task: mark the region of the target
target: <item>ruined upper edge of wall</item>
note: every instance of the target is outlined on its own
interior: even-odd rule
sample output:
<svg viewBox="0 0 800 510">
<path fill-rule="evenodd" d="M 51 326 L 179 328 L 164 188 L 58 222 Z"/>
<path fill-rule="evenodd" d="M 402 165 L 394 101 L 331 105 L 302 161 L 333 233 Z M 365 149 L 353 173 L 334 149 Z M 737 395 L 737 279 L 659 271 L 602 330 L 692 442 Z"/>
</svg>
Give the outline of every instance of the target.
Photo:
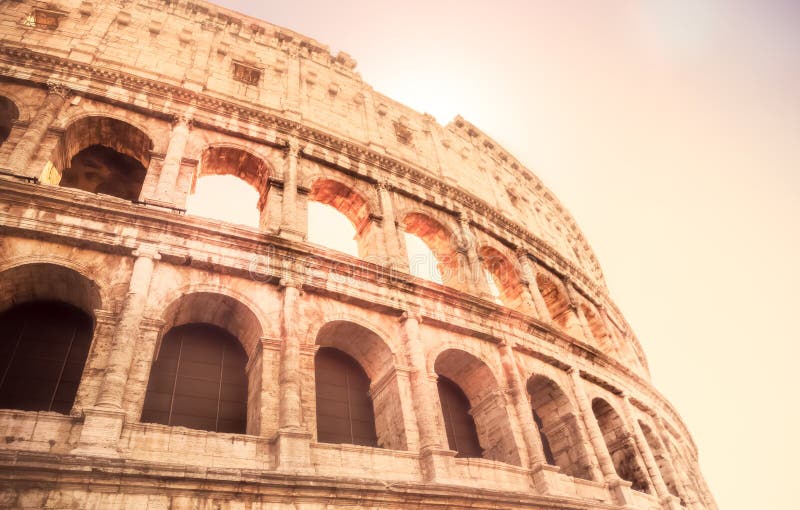
<svg viewBox="0 0 800 510">
<path fill-rule="evenodd" d="M 79 0 L 42 1 L 19 0 L 4 3 L 10 7 L 0 18 L 5 22 L 0 37 L 13 44 L 21 44 L 33 50 L 70 59 L 77 48 L 97 54 L 92 65 L 129 72 L 219 98 L 285 114 L 294 112 L 300 120 L 407 163 L 484 200 L 501 215 L 521 225 L 605 287 L 604 275 L 595 254 L 568 209 L 542 184 L 541 180 L 485 133 L 459 116 L 443 127 L 432 118 L 371 89 L 356 70 L 356 61 L 344 51 L 332 54 L 329 47 L 296 32 L 201 0 L 113 0 L 106 2 Z M 12 25 L 22 28 L 25 16 L 34 8 L 60 13 L 64 21 L 58 29 L 32 38 L 7 28 Z M 251 66 L 262 75 L 258 86 L 246 86 L 232 79 L 231 70 L 235 63 Z"/>
</svg>

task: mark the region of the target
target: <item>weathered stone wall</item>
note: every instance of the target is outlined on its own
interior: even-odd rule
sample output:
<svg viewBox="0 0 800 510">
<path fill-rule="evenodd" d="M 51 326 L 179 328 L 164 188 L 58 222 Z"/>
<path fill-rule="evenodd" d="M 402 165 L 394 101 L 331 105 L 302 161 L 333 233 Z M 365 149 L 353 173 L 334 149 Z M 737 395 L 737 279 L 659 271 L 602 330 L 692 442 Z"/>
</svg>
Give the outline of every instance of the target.
<svg viewBox="0 0 800 510">
<path fill-rule="evenodd" d="M 0 4 L 0 93 L 20 110 L 0 151 L 0 314 L 23 302 L 55 300 L 76 306 L 94 318 L 93 339 L 70 415 L 41 411 L 0 410 L 0 505 L 13 508 L 404 508 L 431 503 L 445 507 L 570 508 L 717 508 L 697 468 L 696 449 L 678 414 L 650 384 L 646 362 L 635 336 L 607 294 L 596 259 L 568 212 L 531 173 L 471 124 L 459 118 L 445 127 L 375 92 L 358 77 L 354 61 L 296 33 L 204 3 L 147 0 L 137 2 L 7 1 Z M 173 327 L 198 322 L 220 326 L 238 339 L 247 354 L 247 434 L 209 432 L 140 421 L 151 368 L 165 334 Z M 322 345 L 351 355 L 369 377 L 379 448 L 317 442 L 314 355 Z M 238 176 L 258 191 L 261 218 L 257 229 L 186 215 L 183 208 L 199 177 L 210 172 Z M 73 157 L 98 144 L 141 161 L 147 170 L 134 201 L 63 185 Z M 458 458 L 449 449 L 436 388 L 437 376 L 456 382 L 469 401 L 484 458 Z M 327 203 L 342 212 L 356 227 L 360 258 L 352 257 L 306 242 L 308 201 Z M 404 230 L 425 239 L 447 272 L 443 286 L 410 275 L 405 253 Z M 622 454 L 646 487 L 634 491 L 619 469 Z M 600 400 L 614 410 L 613 428 L 597 420 L 591 404 Z M 548 461 L 531 409 L 538 411 L 555 460 Z M 489 294 L 484 268 L 502 287 L 499 301 Z"/>
</svg>

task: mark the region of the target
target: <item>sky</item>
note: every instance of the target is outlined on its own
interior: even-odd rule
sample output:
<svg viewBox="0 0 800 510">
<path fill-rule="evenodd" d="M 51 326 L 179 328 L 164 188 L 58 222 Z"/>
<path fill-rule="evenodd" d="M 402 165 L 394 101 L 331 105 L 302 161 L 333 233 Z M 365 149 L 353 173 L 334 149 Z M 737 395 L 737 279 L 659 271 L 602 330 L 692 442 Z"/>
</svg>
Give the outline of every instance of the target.
<svg viewBox="0 0 800 510">
<path fill-rule="evenodd" d="M 800 2 L 792 0 L 554 1 L 422 1 L 294 0 L 290 2 L 224 1 L 219 4 L 288 28 L 354 56 L 364 80 L 380 92 L 446 124 L 458 113 L 495 139 L 543 180 L 575 217 L 601 262 L 612 297 L 630 322 L 648 356 L 654 384 L 683 416 L 699 448 L 701 468 L 722 510 L 796 508 L 795 477 L 800 456 L 800 399 L 797 395 L 798 330 L 800 273 L 800 76 Z"/>
</svg>

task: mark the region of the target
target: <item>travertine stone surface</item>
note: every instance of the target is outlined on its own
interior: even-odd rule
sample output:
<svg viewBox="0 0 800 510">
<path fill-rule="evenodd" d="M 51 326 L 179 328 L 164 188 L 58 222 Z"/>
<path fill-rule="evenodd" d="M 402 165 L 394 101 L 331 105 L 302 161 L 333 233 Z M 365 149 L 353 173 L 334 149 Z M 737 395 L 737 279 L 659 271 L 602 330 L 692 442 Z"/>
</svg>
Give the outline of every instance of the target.
<svg viewBox="0 0 800 510">
<path fill-rule="evenodd" d="M 198 0 L 107 1 L 3 1 L 0 10 L 0 97 L 3 107 L 0 164 L 0 314 L 31 301 L 62 301 L 93 318 L 92 340 L 70 414 L 0 408 L 0 508 L 284 509 L 384 508 L 613 508 L 713 510 L 717 508 L 698 468 L 696 447 L 678 413 L 650 382 L 646 359 L 634 334 L 608 293 L 595 255 L 569 212 L 536 176 L 479 129 L 460 117 L 445 126 L 375 91 L 359 77 L 353 58 L 294 32 Z M 189 323 L 208 323 L 236 336 L 246 354 L 246 434 L 221 433 L 140 421 L 152 367 L 168 330 Z M 336 348 L 356 360 L 368 378 L 378 447 L 319 443 L 314 361 L 319 347 Z M 186 203 L 201 176 L 234 175 L 258 191 L 258 228 L 186 215 Z M 453 381 L 467 398 L 483 457 L 463 458 L 450 449 L 436 383 L 441 376 Z M 308 204 L 315 201 L 338 209 L 355 227 L 358 258 L 308 242 Z M 411 275 L 404 234 L 420 236 L 437 258 L 443 286 Z M 97 147 L 139 166 L 145 177 L 91 171 Z"/>
</svg>

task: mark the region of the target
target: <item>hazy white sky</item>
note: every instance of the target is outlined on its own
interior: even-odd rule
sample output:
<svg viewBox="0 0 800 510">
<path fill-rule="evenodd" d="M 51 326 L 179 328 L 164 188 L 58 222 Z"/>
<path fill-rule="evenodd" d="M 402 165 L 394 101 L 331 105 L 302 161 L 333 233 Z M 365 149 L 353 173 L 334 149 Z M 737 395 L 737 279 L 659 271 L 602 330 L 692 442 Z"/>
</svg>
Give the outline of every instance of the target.
<svg viewBox="0 0 800 510">
<path fill-rule="evenodd" d="M 217 2 L 290 29 L 352 54 L 364 79 L 377 90 L 447 124 L 458 112 L 498 141 L 536 173 L 570 209 L 599 256 L 612 295 L 636 331 L 648 355 L 655 384 L 680 411 L 699 445 L 701 466 L 722 510 L 794 509 L 800 424 L 797 372 L 800 269 L 800 37 L 800 3 L 794 0 L 534 1 L 418 1 L 298 1 L 286 2 Z"/>
</svg>

